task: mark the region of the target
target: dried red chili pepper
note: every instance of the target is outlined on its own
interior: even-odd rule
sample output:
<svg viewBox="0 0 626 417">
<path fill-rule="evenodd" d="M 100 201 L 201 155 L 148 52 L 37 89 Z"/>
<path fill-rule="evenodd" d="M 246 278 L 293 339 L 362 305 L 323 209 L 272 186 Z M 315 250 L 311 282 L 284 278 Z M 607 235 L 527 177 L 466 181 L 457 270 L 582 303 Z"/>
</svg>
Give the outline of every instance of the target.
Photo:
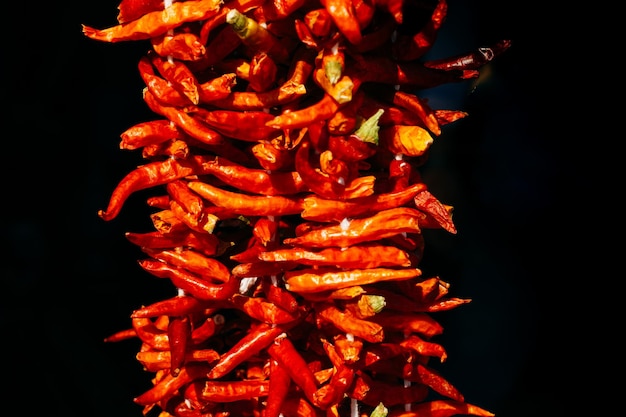
<svg viewBox="0 0 626 417">
<path fill-rule="evenodd" d="M 170 374 L 175 377 L 179 375 L 182 368 L 185 364 L 185 358 L 188 344 L 189 344 L 191 336 L 191 323 L 189 317 L 185 315 L 181 316 L 174 316 L 170 317 L 167 331 L 170 348 Z"/>
<path fill-rule="evenodd" d="M 290 377 L 295 384 L 301 388 L 306 398 L 315 403 L 314 394 L 318 387 L 315 377 L 304 359 L 297 350 L 286 334 L 282 334 L 275 338 L 273 342 L 267 349 L 268 354 L 284 368 L 286 369 Z"/>
<path fill-rule="evenodd" d="M 154 318 L 162 315 L 173 316 L 181 316 L 202 311 L 208 307 L 207 303 L 190 296 L 178 295 L 173 297 L 155 302 L 147 306 L 145 306 L 133 311 L 130 318 Z"/>
<path fill-rule="evenodd" d="M 158 36 L 187 22 L 200 21 L 205 19 L 216 13 L 220 6 L 222 0 L 189 0 L 184 2 L 174 2 L 171 6 L 164 10 L 152 11 L 144 14 L 132 21 L 100 30 L 91 27 L 86 25 L 82 25 L 82 29 L 84 34 L 91 39 L 108 42 L 115 42 L 148 39 L 152 37 Z"/>
<path fill-rule="evenodd" d="M 176 287 L 197 298 L 204 301 L 219 300 L 225 300 L 238 290 L 239 284 L 237 279 L 232 278 L 222 284 L 214 284 L 210 281 L 186 271 L 182 268 L 171 265 L 164 262 L 152 260 L 141 260 L 138 264 L 148 272 L 160 278 L 169 278 Z"/>
<path fill-rule="evenodd" d="M 384 339 L 384 334 L 383 327 L 376 323 L 354 317 L 349 311 L 342 311 L 331 304 L 326 304 L 320 308 L 316 308 L 317 315 L 321 320 L 333 325 L 343 332 L 347 333 L 371 343 L 381 343 Z"/>
<path fill-rule="evenodd" d="M 192 181 L 188 183 L 190 188 L 204 198 L 210 201 L 215 205 L 233 210 L 245 216 L 269 216 L 267 215 L 279 216 L 299 213 L 302 209 L 302 203 L 301 198 L 297 197 L 277 196 L 256 196 L 227 191 L 199 181 Z"/>
<path fill-rule="evenodd" d="M 240 340 L 221 356 L 218 362 L 208 371 L 207 376 L 210 379 L 218 379 L 228 374 L 240 364 L 253 356 L 258 354 L 262 349 L 267 348 L 286 328 L 279 326 L 275 326 L 265 323 L 259 323 L 249 330 Z"/>
<path fill-rule="evenodd" d="M 446 0 L 438 0 L 437 4 L 434 9 L 428 22 L 416 33 L 412 36 L 405 36 L 399 35 L 393 45 L 393 54 L 396 59 L 402 61 L 412 61 L 420 58 L 432 48 L 442 24 L 446 17 L 448 6 Z"/>
</svg>

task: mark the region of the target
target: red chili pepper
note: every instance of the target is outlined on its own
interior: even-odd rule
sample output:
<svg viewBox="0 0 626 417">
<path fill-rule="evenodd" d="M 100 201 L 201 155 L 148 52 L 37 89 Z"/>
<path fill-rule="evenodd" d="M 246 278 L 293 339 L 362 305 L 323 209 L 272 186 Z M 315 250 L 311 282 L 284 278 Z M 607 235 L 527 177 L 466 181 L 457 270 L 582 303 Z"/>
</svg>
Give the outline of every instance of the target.
<svg viewBox="0 0 626 417">
<path fill-rule="evenodd" d="M 277 360 L 270 360 L 269 390 L 263 416 L 266 417 L 280 417 L 284 403 L 289 393 L 289 389 L 291 384 L 291 379 L 286 369 L 278 364 Z"/>
<path fill-rule="evenodd" d="M 300 317 L 296 314 L 293 314 L 277 306 L 266 299 L 257 296 L 251 297 L 239 294 L 235 294 L 228 299 L 234 306 L 247 314 L 251 318 L 264 323 L 273 324 L 281 324 L 292 323 Z"/>
<path fill-rule="evenodd" d="M 421 271 L 416 268 L 397 269 L 387 268 L 353 269 L 349 270 L 345 270 L 338 268 L 324 267 L 319 268 L 305 269 L 300 269 L 292 271 L 287 271 L 284 275 L 287 290 L 297 293 L 311 293 L 348 287 L 356 285 L 364 285 L 384 281 L 407 280 L 421 275 Z"/>
<path fill-rule="evenodd" d="M 447 70 L 454 69 L 478 69 L 491 62 L 494 58 L 507 50 L 511 45 L 511 40 L 502 40 L 489 47 L 482 47 L 468 53 L 450 57 L 425 61 L 424 65 L 431 68 L 435 68 Z"/>
<path fill-rule="evenodd" d="M 163 57 L 171 57 L 172 59 L 186 61 L 196 61 L 201 59 L 207 53 L 204 45 L 197 34 L 189 32 L 184 32 L 172 34 L 167 33 L 151 38 L 152 49 L 159 55 Z"/>
<path fill-rule="evenodd" d="M 191 335 L 191 323 L 188 316 L 172 316 L 170 319 L 167 332 L 170 348 L 170 374 L 173 376 L 178 376 L 182 368 L 185 364 L 185 358 Z"/>
<path fill-rule="evenodd" d="M 281 326 L 275 326 L 265 323 L 259 323 L 248 331 L 245 336 L 241 339 L 226 352 L 222 354 L 219 361 L 215 364 L 207 374 L 208 379 L 218 379 L 223 377 L 229 373 L 239 365 L 270 345 L 278 335 L 285 331 L 285 328 Z"/>
<path fill-rule="evenodd" d="M 280 216 L 300 213 L 302 210 L 302 199 L 298 197 L 274 196 L 256 196 L 240 193 L 228 191 L 199 181 L 191 181 L 188 186 L 201 196 L 217 206 L 226 208 L 245 216 Z"/>
<path fill-rule="evenodd" d="M 95 29 L 86 25 L 82 25 L 83 34 L 92 39 L 107 42 L 115 42 L 148 39 L 152 37 L 158 36 L 187 22 L 200 21 L 205 19 L 216 13 L 220 6 L 221 0 L 191 0 L 183 2 L 175 2 L 165 10 L 152 11 L 144 14 L 136 19 L 124 24 L 114 26 L 100 30 Z"/>
<path fill-rule="evenodd" d="M 187 249 L 166 250 L 160 249 L 153 249 L 143 248 L 142 250 L 147 254 L 156 259 L 198 275 L 209 281 L 214 281 L 222 283 L 229 281 L 231 274 L 230 269 L 219 260 L 214 258 L 205 256 L 193 250 Z"/>
<path fill-rule="evenodd" d="M 429 315 L 425 313 L 401 313 L 388 311 L 384 310 L 370 318 L 370 320 L 382 326 L 385 330 L 402 332 L 404 334 L 411 332 L 418 333 L 427 337 L 430 337 L 441 334 L 443 330 L 442 326 Z"/>
<path fill-rule="evenodd" d="M 189 363 L 182 368 L 177 376 L 174 376 L 169 373 L 167 374 L 151 388 L 142 394 L 134 398 L 134 403 L 145 406 L 154 404 L 173 395 L 179 389 L 185 386 L 191 382 L 205 377 L 211 366 L 203 363 Z"/>
<path fill-rule="evenodd" d="M 244 400 L 248 399 L 266 397 L 269 391 L 269 380 L 246 380 L 242 381 L 238 380 L 236 381 L 208 381 L 204 384 L 201 395 L 201 399 L 211 402 L 215 402 L 224 403 Z"/>
<path fill-rule="evenodd" d="M 410 201 L 420 192 L 426 188 L 426 184 L 418 183 L 397 192 L 379 194 L 375 194 L 371 196 L 345 201 L 341 201 L 321 198 L 313 195 L 305 197 L 303 203 L 303 210 L 301 216 L 305 219 L 313 221 L 335 221 L 339 222 L 346 218 L 353 218 L 402 206 Z"/>
<path fill-rule="evenodd" d="M 357 18 L 353 3 L 351 0 L 321 0 L 320 3 L 325 7 L 336 27 L 345 37 L 351 44 L 358 45 L 362 41 L 361 27 Z"/>
<path fill-rule="evenodd" d="M 169 278 L 176 287 L 181 289 L 202 301 L 221 300 L 225 300 L 237 291 L 239 286 L 238 280 L 233 277 L 223 284 L 218 285 L 214 284 L 207 280 L 178 267 L 160 261 L 150 260 L 141 260 L 138 264 L 148 272 L 160 278 Z"/>
<path fill-rule="evenodd" d="M 129 232 L 125 232 L 125 237 L 131 242 L 138 246 L 153 249 L 173 249 L 177 247 L 186 247 L 191 248 L 207 256 L 220 255 L 225 247 L 223 243 L 218 239 L 216 235 L 205 233 L 199 233 L 189 230 L 185 230 L 180 233 L 171 233 L 165 234 L 157 231 L 141 233 Z"/>
<path fill-rule="evenodd" d="M 158 102 L 152 93 L 148 90 L 144 88 L 143 95 L 144 101 L 152 111 L 167 118 L 176 124 L 182 130 L 190 136 L 203 143 L 211 145 L 220 144 L 224 142 L 223 136 L 199 120 L 189 115 L 188 112 L 176 107 L 165 106 Z"/>
<path fill-rule="evenodd" d="M 354 317 L 349 311 L 342 311 L 330 303 L 316 309 L 317 315 L 321 320 L 331 324 L 341 331 L 351 334 L 366 341 L 373 343 L 381 343 L 384 339 L 384 334 L 383 327 L 376 323 Z"/>
<path fill-rule="evenodd" d="M 149 52 L 147 56 L 159 72 L 170 85 L 184 97 L 186 97 L 192 104 L 197 105 L 199 102 L 199 82 L 194 74 L 183 61 L 175 60 L 170 57 L 162 57 L 154 53 Z"/>
<path fill-rule="evenodd" d="M 185 135 L 178 127 L 168 119 L 161 119 L 138 123 L 124 131 L 121 135 L 120 149 L 132 150 L 153 144 L 158 144 L 164 142 L 169 139 L 184 139 Z"/>
<path fill-rule="evenodd" d="M 315 403 L 314 394 L 318 387 L 318 385 L 314 375 L 304 359 L 296 349 L 286 334 L 276 337 L 267 350 L 268 354 L 282 366 L 286 369 L 294 383 L 302 389 L 304 394 L 311 402 Z"/>
</svg>

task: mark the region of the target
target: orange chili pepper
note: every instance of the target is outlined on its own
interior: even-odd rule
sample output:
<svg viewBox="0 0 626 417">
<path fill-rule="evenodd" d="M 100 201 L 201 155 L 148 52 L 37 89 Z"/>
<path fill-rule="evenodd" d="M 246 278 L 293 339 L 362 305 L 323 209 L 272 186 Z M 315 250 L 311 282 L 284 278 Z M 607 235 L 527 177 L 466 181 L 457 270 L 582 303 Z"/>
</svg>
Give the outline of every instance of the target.
<svg viewBox="0 0 626 417">
<path fill-rule="evenodd" d="M 327 267 L 329 268 L 306 269 L 302 269 L 285 272 L 284 276 L 286 288 L 290 291 L 297 293 L 312 293 L 338 289 L 358 285 L 364 285 L 378 282 L 410 279 L 421 275 L 421 271 L 417 268 L 403 269 L 379 268 L 345 270 L 341 269 Z"/>
<path fill-rule="evenodd" d="M 326 247 L 316 251 L 302 248 L 282 248 L 259 253 L 259 259 L 268 262 L 297 262 L 304 265 L 316 265 L 325 266 L 334 265 L 343 268 L 373 268 L 381 266 L 412 266 L 410 254 L 405 251 L 393 246 L 387 246 L 376 243 L 367 243 L 349 246 L 345 248 L 331 247 Z"/>
<path fill-rule="evenodd" d="M 207 303 L 190 296 L 182 295 L 178 295 L 173 297 L 155 302 L 147 306 L 137 309 L 131 314 L 131 318 L 151 318 L 163 315 L 172 316 L 181 316 L 202 311 L 208 307 Z"/>
<path fill-rule="evenodd" d="M 211 129 L 205 124 L 191 116 L 185 111 L 178 108 L 163 105 L 157 101 L 155 96 L 148 90 L 144 88 L 143 95 L 144 101 L 152 111 L 167 118 L 176 124 L 183 131 L 200 142 L 205 144 L 214 145 L 223 143 L 224 139 L 222 135 Z"/>
<path fill-rule="evenodd" d="M 169 278 L 176 287 L 197 298 L 204 301 L 221 300 L 225 300 L 237 291 L 239 287 L 239 283 L 237 279 L 231 277 L 228 281 L 222 284 L 214 284 L 203 278 L 186 271 L 182 268 L 167 264 L 164 262 L 152 260 L 143 260 L 138 263 L 146 271 L 160 278 Z"/>
<path fill-rule="evenodd" d="M 237 366 L 258 353 L 272 343 L 277 336 L 284 332 L 286 328 L 279 325 L 274 326 L 266 323 L 260 323 L 255 325 L 235 344 L 226 352 L 222 354 L 219 360 L 211 369 L 207 374 L 208 379 L 218 379 L 224 376 L 233 370 Z"/>
<path fill-rule="evenodd" d="M 277 361 L 272 359 L 270 361 L 269 390 L 264 411 L 264 417 L 280 417 L 284 403 L 289 393 L 289 389 L 291 384 L 291 379 L 286 369 L 279 365 Z"/>
<path fill-rule="evenodd" d="M 346 201 L 333 200 L 321 198 L 315 195 L 311 195 L 304 198 L 303 203 L 303 210 L 301 216 L 305 219 L 315 221 L 335 221 L 339 222 L 346 218 L 357 217 L 394 208 L 399 207 L 411 201 L 415 195 L 426 188 L 426 184 L 418 183 L 397 192 L 379 194 Z"/>
<path fill-rule="evenodd" d="M 200 276 L 205 279 L 210 281 L 214 280 L 220 283 L 225 283 L 230 279 L 231 273 L 230 269 L 216 258 L 209 257 L 190 249 L 182 249 L 170 250 L 142 248 L 144 252 L 155 259 L 165 262 Z"/>
<path fill-rule="evenodd" d="M 352 0 L 321 0 L 320 2 L 326 9 L 338 30 L 340 31 L 351 44 L 357 45 L 362 41 L 361 26 L 356 16 L 356 12 Z"/>
<path fill-rule="evenodd" d="M 392 46 L 393 54 L 399 61 L 409 61 L 416 60 L 420 58 L 433 47 L 439 30 L 447 14 L 448 5 L 446 0 L 439 0 L 433 11 L 427 23 L 423 26 L 419 32 L 412 36 L 407 36 L 399 35 L 396 41 Z"/>
<path fill-rule="evenodd" d="M 198 251 L 208 256 L 217 255 L 223 251 L 220 248 L 222 245 L 216 235 L 205 233 L 197 233 L 188 229 L 178 233 L 174 233 L 164 234 L 158 231 L 142 233 L 126 232 L 125 237 L 131 242 L 138 246 L 153 249 L 172 249 L 178 247 L 187 247 Z"/>
<path fill-rule="evenodd" d="M 273 342 L 267 349 L 268 354 L 281 366 L 287 370 L 287 372 L 294 383 L 301 388 L 306 398 L 315 404 L 314 394 L 318 387 L 317 382 L 313 373 L 302 356 L 297 350 L 286 334 L 282 334 L 275 338 Z"/>
<path fill-rule="evenodd" d="M 189 0 L 184 2 L 175 2 L 167 9 L 148 12 L 133 20 L 125 23 L 100 30 L 95 29 L 86 25 L 82 25 L 83 34 L 92 39 L 107 42 L 115 42 L 147 39 L 158 36 L 187 22 L 200 21 L 206 19 L 218 11 L 222 0 Z"/>
<path fill-rule="evenodd" d="M 475 405 L 453 400 L 444 399 L 440 400 L 427 401 L 417 404 L 413 404 L 410 411 L 400 411 L 402 410 L 391 411 L 387 417 L 451 417 L 457 415 L 470 415 L 482 417 L 494 417 L 494 414 Z"/>
<path fill-rule="evenodd" d="M 185 364 L 185 359 L 188 345 L 191 335 L 191 323 L 189 317 L 185 315 L 181 316 L 174 316 L 170 317 L 167 331 L 170 348 L 170 374 L 173 376 L 178 376 L 182 368 Z"/>
<path fill-rule="evenodd" d="M 217 206 L 227 208 L 246 216 L 278 216 L 301 213 L 302 209 L 302 199 L 297 197 L 277 196 L 258 196 L 248 195 L 241 193 L 227 191 L 199 181 L 191 181 L 188 186 L 194 191 Z"/>
<path fill-rule="evenodd" d="M 317 316 L 323 321 L 331 324 L 341 331 L 347 333 L 371 343 L 381 343 L 384 339 L 384 331 L 382 326 L 376 323 L 371 322 L 367 320 L 360 319 L 352 315 L 348 310 L 342 311 L 331 304 L 327 303 L 320 308 L 316 308 Z"/>
</svg>

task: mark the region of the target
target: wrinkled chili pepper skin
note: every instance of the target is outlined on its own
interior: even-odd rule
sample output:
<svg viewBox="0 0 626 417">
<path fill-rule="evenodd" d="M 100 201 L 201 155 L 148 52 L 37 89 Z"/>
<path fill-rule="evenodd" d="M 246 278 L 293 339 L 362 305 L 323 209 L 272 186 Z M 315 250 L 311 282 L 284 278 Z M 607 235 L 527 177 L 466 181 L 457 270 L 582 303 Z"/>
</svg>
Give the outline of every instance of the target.
<svg viewBox="0 0 626 417">
<path fill-rule="evenodd" d="M 447 14 L 448 1 L 358 0 L 206 0 L 120 0 L 117 25 L 101 30 L 82 25 L 85 37 L 111 43 L 144 39 L 148 50 L 138 63 L 143 102 L 157 117 L 133 125 L 121 134 L 120 149 L 138 151 L 146 163 L 129 172 L 114 188 L 106 208 L 97 212 L 104 221 L 114 220 L 132 194 L 150 188 L 157 194 L 145 198 L 154 231 L 127 232 L 126 239 L 148 257 L 137 262 L 142 271 L 169 281 L 177 294 L 132 310 L 130 328 L 109 335 L 104 341 L 117 342 L 134 339 L 141 344 L 135 359 L 152 375 L 152 387 L 133 399 L 145 415 L 160 409 L 162 417 L 344 417 L 348 409 L 354 417 L 494 416 L 490 412 L 465 402 L 464 394 L 429 365 L 429 361 L 445 362 L 449 354 L 436 339 L 444 329 L 432 315 L 472 301 L 449 294 L 450 285 L 437 276 L 423 277 L 419 265 L 425 252 L 424 229 L 437 229 L 454 234 L 453 207 L 434 197 L 419 172 L 447 125 L 468 116 L 464 111 L 432 108 L 423 90 L 451 83 L 469 82 L 479 76 L 479 70 L 512 45 L 506 40 L 450 57 L 426 60 Z"/>
</svg>

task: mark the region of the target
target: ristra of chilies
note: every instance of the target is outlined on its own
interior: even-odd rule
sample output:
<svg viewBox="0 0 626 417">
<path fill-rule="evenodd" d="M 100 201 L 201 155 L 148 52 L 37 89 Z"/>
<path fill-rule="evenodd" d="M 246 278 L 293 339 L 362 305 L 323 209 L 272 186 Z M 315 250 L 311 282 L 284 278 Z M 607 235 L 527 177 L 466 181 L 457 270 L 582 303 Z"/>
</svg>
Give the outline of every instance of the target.
<svg viewBox="0 0 626 417">
<path fill-rule="evenodd" d="M 172 283 L 172 296 L 132 310 L 129 327 L 105 338 L 110 343 L 136 338 L 142 343 L 136 358 L 151 375 L 151 388 L 133 398 L 145 417 L 408 417 L 468 415 L 493 416 L 492 412 L 467 402 L 459 390 L 439 373 L 448 353 L 436 339 L 444 330 L 433 314 L 455 308 L 471 300 L 450 295 L 450 284 L 437 276 L 425 276 L 420 267 L 425 247 L 424 228 L 457 233 L 452 217 L 453 207 L 433 196 L 419 171 L 448 124 L 469 116 L 462 110 L 432 108 L 428 103 L 428 88 L 475 79 L 481 68 L 510 47 L 508 39 L 447 58 L 424 60 L 445 21 L 448 5 L 445 0 L 186 0 L 121 0 L 115 25 L 100 30 L 83 24 L 86 37 L 109 43 L 128 41 L 146 42 L 146 52 L 136 67 L 146 87 L 138 93 L 155 117 L 137 123 L 121 133 L 120 149 L 139 151 L 146 162 L 122 177 L 99 216 L 112 222 L 139 190 L 153 190 L 146 202 L 153 229 L 126 232 L 126 239 L 143 250 L 138 271 Z"/>
</svg>

